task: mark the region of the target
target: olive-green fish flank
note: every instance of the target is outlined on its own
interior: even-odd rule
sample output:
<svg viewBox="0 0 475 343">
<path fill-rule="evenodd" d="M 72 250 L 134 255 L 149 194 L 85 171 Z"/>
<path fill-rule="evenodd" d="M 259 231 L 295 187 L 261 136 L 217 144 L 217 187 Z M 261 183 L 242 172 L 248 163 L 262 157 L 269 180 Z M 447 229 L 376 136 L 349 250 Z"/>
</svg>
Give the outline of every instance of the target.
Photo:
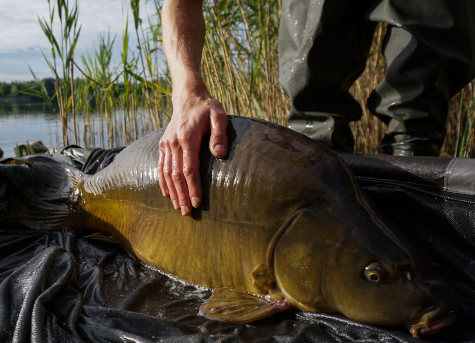
<svg viewBox="0 0 475 343">
<path fill-rule="evenodd" d="M 202 153 L 201 168 L 203 176 L 204 200 L 200 209 L 194 211 L 192 218 L 182 217 L 178 211 L 174 210 L 169 199 L 161 196 L 157 177 L 159 133 L 153 133 L 142 139 L 139 144 L 133 144 L 120 154 L 108 168 L 85 180 L 81 188 L 83 210 L 89 214 L 88 227 L 103 226 L 112 233 L 122 235 L 130 244 L 137 256 L 145 262 L 194 284 L 211 288 L 230 287 L 261 294 L 253 285 L 252 272 L 256 267 L 267 264 L 267 248 L 273 236 L 286 220 L 298 210 L 317 203 L 327 207 L 331 199 L 327 196 L 332 193 L 336 202 L 341 195 L 332 190 L 342 188 L 343 183 L 351 184 L 351 180 L 341 167 L 338 159 L 317 145 L 320 151 L 314 152 L 315 145 L 309 146 L 307 138 L 287 130 L 275 130 L 274 125 L 262 130 L 262 123 L 246 120 L 240 129 L 244 133 L 234 139 L 229 155 L 225 160 L 211 158 L 205 149 Z M 296 173 L 300 174 L 301 179 L 295 180 Z M 230 131 L 231 139 L 237 134 Z M 273 143 L 263 145 L 262 140 Z M 345 192 L 352 192 L 352 187 Z"/>
<path fill-rule="evenodd" d="M 229 151 L 225 159 L 216 159 L 210 155 L 207 142 L 203 142 L 200 159 L 203 193 L 203 204 L 188 217 L 183 217 L 161 193 L 158 181 L 158 144 L 163 131 L 154 132 L 138 140 L 119 153 L 111 164 L 94 175 L 84 175 L 67 165 L 48 173 L 48 163 L 37 158 L 28 160 L 28 166 L 21 165 L 22 161 L 13 161 L 15 171 L 35 174 L 23 193 L 23 197 L 12 195 L 8 214 L 0 214 L 9 220 L 14 217 L 23 224 L 32 227 L 57 229 L 64 225 L 83 227 L 108 232 L 145 263 L 192 284 L 213 289 L 213 294 L 201 307 L 200 311 L 207 318 L 236 323 L 253 321 L 293 307 L 305 310 L 342 314 L 354 320 L 377 325 L 406 325 L 414 337 L 436 332 L 454 321 L 456 305 L 446 286 L 434 278 L 425 257 L 395 228 L 386 225 L 369 205 L 348 169 L 335 153 L 302 135 L 279 125 L 253 119 L 230 117 L 228 129 Z M 11 173 L 11 167 L 0 165 L 0 175 Z"/>
</svg>

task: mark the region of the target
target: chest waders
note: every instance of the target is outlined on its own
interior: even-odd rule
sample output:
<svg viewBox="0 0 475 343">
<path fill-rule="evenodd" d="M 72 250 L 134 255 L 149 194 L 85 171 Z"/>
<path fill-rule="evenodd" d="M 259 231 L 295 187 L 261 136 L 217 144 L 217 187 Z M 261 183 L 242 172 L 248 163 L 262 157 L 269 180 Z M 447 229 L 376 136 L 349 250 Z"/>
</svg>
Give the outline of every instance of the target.
<svg viewBox="0 0 475 343">
<path fill-rule="evenodd" d="M 360 106 L 348 93 L 348 89 L 364 70 L 376 23 L 383 22 L 389 24 L 382 46 L 387 65 L 387 74 L 368 98 L 368 108 L 389 127 L 380 147 L 383 153 L 398 155 L 438 155 L 445 135 L 445 125 L 448 108 L 448 100 L 475 77 L 475 3 L 471 1 L 430 0 L 410 1 L 382 0 L 376 1 L 326 0 L 283 0 L 279 40 L 280 82 L 291 99 L 291 110 L 288 118 L 290 127 L 339 151 L 352 152 L 354 142 L 348 123 L 359 119 L 362 114 Z"/>
</svg>

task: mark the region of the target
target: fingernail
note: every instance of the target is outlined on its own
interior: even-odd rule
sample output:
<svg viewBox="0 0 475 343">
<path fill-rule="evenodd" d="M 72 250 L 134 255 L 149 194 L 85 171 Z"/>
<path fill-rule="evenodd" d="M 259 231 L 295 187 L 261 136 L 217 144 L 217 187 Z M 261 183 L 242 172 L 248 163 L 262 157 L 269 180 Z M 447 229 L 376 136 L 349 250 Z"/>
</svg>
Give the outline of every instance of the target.
<svg viewBox="0 0 475 343">
<path fill-rule="evenodd" d="M 181 206 L 181 214 L 185 216 L 186 215 L 188 215 L 189 211 L 187 206 Z"/>
<path fill-rule="evenodd" d="M 213 147 L 214 152 L 218 154 L 224 154 L 225 152 L 225 146 L 222 144 L 215 144 Z"/>
<path fill-rule="evenodd" d="M 176 210 L 180 209 L 180 208 L 179 204 L 177 200 L 173 200 L 172 203 L 173 201 L 173 205 Z"/>
<path fill-rule="evenodd" d="M 192 205 L 195 209 L 196 208 L 199 206 L 199 201 L 197 197 L 192 197 L 191 200 Z"/>
</svg>

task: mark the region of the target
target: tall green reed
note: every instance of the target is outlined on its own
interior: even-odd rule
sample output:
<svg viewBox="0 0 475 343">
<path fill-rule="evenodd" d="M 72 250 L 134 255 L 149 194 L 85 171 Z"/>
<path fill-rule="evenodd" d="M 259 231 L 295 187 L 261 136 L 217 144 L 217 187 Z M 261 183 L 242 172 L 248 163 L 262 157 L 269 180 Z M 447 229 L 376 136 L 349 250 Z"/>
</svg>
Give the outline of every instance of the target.
<svg viewBox="0 0 475 343">
<path fill-rule="evenodd" d="M 277 53 L 278 25 L 280 13 L 280 1 L 273 0 L 267 1 L 239 1 L 209 1 L 205 3 L 205 19 L 207 31 L 203 56 L 203 72 L 205 80 L 208 84 L 212 94 L 222 102 L 228 113 L 245 116 L 258 117 L 284 124 L 288 107 L 288 102 L 278 82 Z"/>
<path fill-rule="evenodd" d="M 163 72 L 167 73 L 159 66 L 164 64 L 164 56 L 161 44 L 161 18 L 160 16 L 162 1 L 156 0 L 153 1 L 154 7 L 156 11 L 156 15 L 147 18 L 147 27 L 144 28 L 144 22 L 140 16 L 140 0 L 131 0 L 131 8 L 134 20 L 134 27 L 139 49 L 135 71 L 130 68 L 126 69 L 127 73 L 142 85 L 142 90 L 145 97 L 147 110 L 148 109 L 153 129 L 157 129 L 163 125 L 165 120 L 169 119 L 167 111 L 162 111 L 168 107 L 168 101 L 162 102 L 163 97 L 172 94 L 163 85 L 162 79 L 166 77 Z"/>
<path fill-rule="evenodd" d="M 43 52 L 44 59 L 56 79 L 55 88 L 59 111 L 60 111 L 63 139 L 65 145 L 69 144 L 67 115 L 69 110 L 74 107 L 74 93 L 72 92 L 73 82 L 73 67 L 72 69 L 75 48 L 80 34 L 81 28 L 78 24 L 79 12 L 78 1 L 76 0 L 71 3 L 69 0 L 58 0 L 54 3 L 52 0 L 47 0 L 49 7 L 49 17 L 45 18 L 38 18 L 39 23 L 43 32 L 47 38 L 50 44 L 52 57 L 48 58 Z M 76 129 L 76 119 L 73 111 L 75 142 L 79 141 L 78 140 Z M 55 22 L 59 20 L 59 32 L 54 31 Z"/>
<path fill-rule="evenodd" d="M 475 82 L 472 82 L 466 89 L 462 90 L 459 96 L 459 109 L 457 115 L 457 126 L 455 140 L 455 144 L 453 156 L 464 158 L 470 157 L 471 147 L 471 143 L 473 143 L 474 132 L 473 131 L 475 120 L 474 104 L 475 98 L 475 90 L 474 86 Z M 464 101 L 466 90 L 469 94 L 468 99 Z"/>
<path fill-rule="evenodd" d="M 116 118 L 114 114 L 117 105 L 116 88 L 116 83 L 120 76 L 120 72 L 117 67 L 112 65 L 113 48 L 115 41 L 115 37 L 111 37 L 109 32 L 108 35 L 100 34 L 98 38 L 99 43 L 93 55 L 91 56 L 82 56 L 82 62 L 86 73 L 90 82 L 90 87 L 93 94 L 96 106 L 96 110 L 97 114 L 105 119 L 107 128 L 106 129 L 108 136 L 107 142 L 109 147 L 112 147 L 123 142 L 116 142 L 115 136 Z"/>
<path fill-rule="evenodd" d="M 48 110 L 54 111 L 55 108 L 54 101 L 56 94 L 51 94 L 48 90 L 46 86 L 46 79 L 40 79 L 29 65 L 28 67 L 30 72 L 33 78 L 35 85 L 19 91 L 23 94 L 35 97 L 41 99 L 44 105 L 45 105 L 50 109 Z"/>
<path fill-rule="evenodd" d="M 120 64 L 112 65 L 112 54 L 115 38 L 99 34 L 97 45 L 93 53 L 82 57 L 83 68 L 76 66 L 87 79 L 87 86 L 81 81 L 81 86 L 89 90 L 90 96 L 89 102 L 94 103 L 94 111 L 99 117 L 99 130 L 102 146 L 110 146 L 122 145 L 136 139 L 142 134 L 161 127 L 168 119 L 170 111 L 170 102 L 168 98 L 170 94 L 163 54 L 161 46 L 161 34 L 160 15 L 148 16 L 145 21 L 140 18 L 140 1 L 131 1 L 130 9 L 134 19 L 133 27 L 138 45 L 137 49 L 131 49 L 130 45 L 129 20 L 127 16 L 122 34 L 122 47 Z M 84 107 L 79 110 L 89 113 L 89 107 L 85 101 L 78 101 Z M 161 1 L 156 0 L 153 5 L 158 14 L 161 7 Z M 102 136 L 105 129 L 107 133 L 106 145 Z M 78 89 L 77 94 L 86 93 Z"/>
<path fill-rule="evenodd" d="M 125 144 L 154 129 L 166 125 L 171 112 L 170 90 L 171 83 L 162 48 L 161 23 L 161 8 L 164 0 L 152 0 L 155 12 L 147 16 L 142 10 L 143 3 L 139 0 L 130 0 L 128 12 L 133 20 L 133 33 L 129 32 L 129 19 L 125 20 L 122 36 L 121 62 L 115 67 L 109 57 L 115 37 L 99 36 L 94 54 L 81 58 L 87 79 L 79 79 L 74 83 L 67 82 L 70 71 L 58 76 L 55 54 L 63 45 L 62 51 L 71 50 L 79 34 L 77 27 L 77 2 L 71 7 L 68 2 L 58 0 L 55 7 L 50 4 L 50 17 L 39 22 L 50 40 L 54 58 L 49 63 L 63 94 L 58 99 L 63 119 L 71 108 L 71 97 L 64 96 L 74 85 L 77 111 L 85 115 L 95 111 L 102 118 L 99 130 L 106 127 L 107 137 L 101 137 L 101 145 L 111 146 Z M 289 103 L 278 81 L 278 66 L 277 47 L 280 1 L 240 0 L 205 0 L 204 9 L 206 32 L 202 61 L 202 73 L 211 93 L 224 105 L 227 113 L 267 119 L 285 125 Z M 357 153 L 375 153 L 386 128 L 366 107 L 366 99 L 385 73 L 385 64 L 380 47 L 385 34 L 385 25 L 378 25 L 365 71 L 351 89 L 353 96 L 360 102 L 363 109 L 362 120 L 351 125 L 355 137 Z M 473 98 L 470 106 L 467 94 L 474 94 L 466 88 L 464 95 L 451 101 L 447 138 L 443 148 L 443 154 L 453 154 L 455 149 L 457 155 L 472 156 L 475 143 L 473 132 L 473 117 Z M 58 43 L 51 30 L 56 7 L 61 8 L 62 18 L 68 16 L 69 30 L 60 30 L 60 41 L 72 42 L 67 45 Z M 89 125 L 84 128 L 84 142 L 89 134 L 88 144 L 93 144 L 93 126 Z M 135 36 L 138 48 L 131 46 L 131 34 Z M 459 100 L 462 99 L 462 113 L 458 109 Z M 67 67 L 69 63 L 65 61 L 61 64 Z"/>
</svg>

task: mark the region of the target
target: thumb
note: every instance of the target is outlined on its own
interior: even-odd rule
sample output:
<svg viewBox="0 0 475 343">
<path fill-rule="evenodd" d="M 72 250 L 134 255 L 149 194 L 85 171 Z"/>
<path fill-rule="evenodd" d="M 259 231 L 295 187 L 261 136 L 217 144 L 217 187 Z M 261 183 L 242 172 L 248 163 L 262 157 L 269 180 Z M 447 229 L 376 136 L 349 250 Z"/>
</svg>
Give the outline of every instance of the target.
<svg viewBox="0 0 475 343">
<path fill-rule="evenodd" d="M 226 129 L 227 131 L 228 120 L 227 116 L 224 111 L 217 111 L 213 109 L 210 114 L 211 128 L 211 132 L 209 146 L 211 152 L 215 157 L 220 158 L 224 157 L 227 152 L 228 139 Z"/>
</svg>

